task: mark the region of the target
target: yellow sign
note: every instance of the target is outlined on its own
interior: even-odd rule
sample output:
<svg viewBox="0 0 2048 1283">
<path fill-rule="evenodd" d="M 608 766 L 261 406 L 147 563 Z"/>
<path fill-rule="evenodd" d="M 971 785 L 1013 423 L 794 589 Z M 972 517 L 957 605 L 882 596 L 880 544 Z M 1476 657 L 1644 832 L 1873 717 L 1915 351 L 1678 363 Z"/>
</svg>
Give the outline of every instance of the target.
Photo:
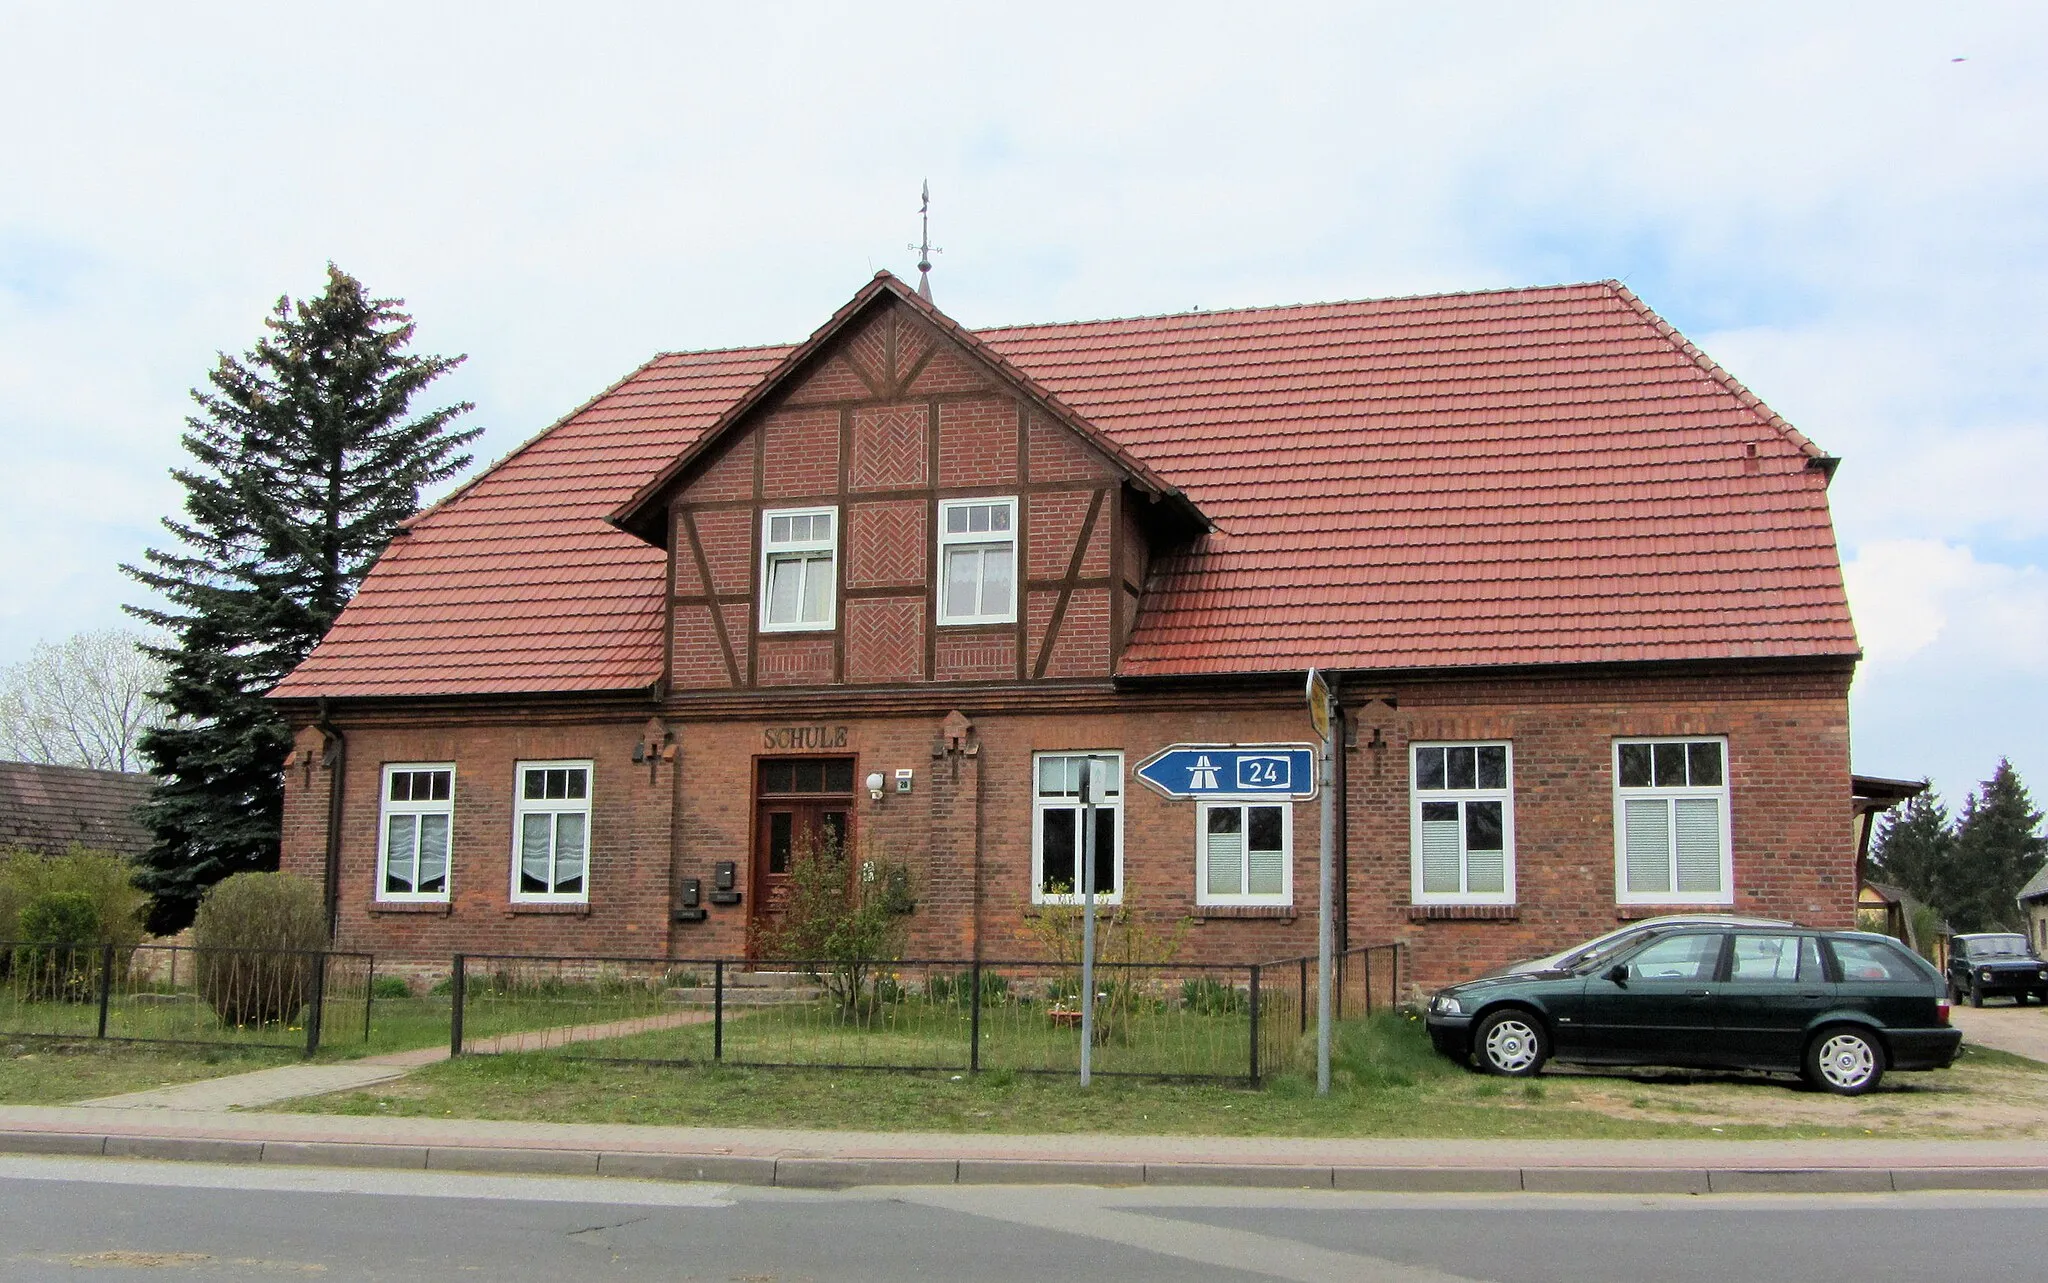
<svg viewBox="0 0 2048 1283">
<path fill-rule="evenodd" d="M 1318 736 L 1327 742 L 1331 734 L 1330 723 L 1331 698 L 1328 685 L 1317 670 L 1311 669 L 1308 674 L 1306 692 L 1311 722 Z"/>
</svg>

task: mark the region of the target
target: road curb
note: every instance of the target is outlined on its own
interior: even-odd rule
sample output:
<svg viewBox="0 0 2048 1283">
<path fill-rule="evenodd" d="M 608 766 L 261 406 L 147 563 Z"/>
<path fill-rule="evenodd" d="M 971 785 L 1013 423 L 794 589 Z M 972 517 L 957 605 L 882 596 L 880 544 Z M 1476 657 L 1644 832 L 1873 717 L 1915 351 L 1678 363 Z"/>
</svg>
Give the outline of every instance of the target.
<svg viewBox="0 0 2048 1283">
<path fill-rule="evenodd" d="M 1064 1159 L 778 1157 L 518 1146 L 385 1144 L 350 1141 L 290 1141 L 0 1129 L 0 1154 L 113 1157 L 192 1162 L 590 1176 L 816 1189 L 882 1185 L 1001 1184 L 1318 1189 L 1435 1194 L 1509 1192 L 1572 1194 L 1663 1194 L 1856 1193 L 2048 1190 L 2048 1166 L 1856 1167 L 1451 1166 L 1095 1161 Z"/>
</svg>

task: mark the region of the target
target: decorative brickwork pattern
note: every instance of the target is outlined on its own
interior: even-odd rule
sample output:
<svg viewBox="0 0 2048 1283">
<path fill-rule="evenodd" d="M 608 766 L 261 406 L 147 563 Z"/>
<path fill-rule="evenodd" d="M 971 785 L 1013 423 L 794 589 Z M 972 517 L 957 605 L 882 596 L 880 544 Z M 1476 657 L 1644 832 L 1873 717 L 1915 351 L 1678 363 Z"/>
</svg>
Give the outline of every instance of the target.
<svg viewBox="0 0 2048 1283">
<path fill-rule="evenodd" d="M 763 635 L 756 640 L 759 650 L 755 671 L 757 684 L 764 686 L 793 685 L 821 685 L 833 682 L 835 643 L 831 636 L 807 636 L 799 637 Z"/>
<path fill-rule="evenodd" d="M 939 681 L 984 681 L 1015 680 L 1015 638 L 1012 632 L 964 634 L 942 633 L 936 640 L 934 653 L 935 679 Z"/>
<path fill-rule="evenodd" d="M 923 404 L 858 410 L 855 416 L 853 457 L 849 483 L 854 490 L 909 489 L 924 486 L 928 472 L 928 410 Z"/>
<path fill-rule="evenodd" d="M 800 405 L 849 402 L 868 398 L 874 395 L 869 386 L 842 360 L 833 355 L 821 361 L 813 373 L 797 382 L 785 399 L 785 404 Z"/>
<path fill-rule="evenodd" d="M 921 500 L 855 503 L 848 507 L 847 525 L 848 541 L 847 586 L 853 588 L 914 585 L 922 587 L 929 579 L 926 522 L 930 506 Z"/>
<path fill-rule="evenodd" d="M 921 595 L 913 598 L 857 599 L 846 603 L 846 680 L 855 683 L 873 683 L 922 680 L 923 676 L 925 599 Z"/>
</svg>

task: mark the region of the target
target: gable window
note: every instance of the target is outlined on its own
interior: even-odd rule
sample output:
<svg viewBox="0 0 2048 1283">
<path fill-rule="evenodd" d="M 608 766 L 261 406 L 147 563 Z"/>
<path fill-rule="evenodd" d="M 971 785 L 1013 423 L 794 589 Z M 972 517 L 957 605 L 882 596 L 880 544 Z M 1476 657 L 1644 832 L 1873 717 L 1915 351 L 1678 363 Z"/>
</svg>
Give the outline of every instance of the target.
<svg viewBox="0 0 2048 1283">
<path fill-rule="evenodd" d="M 763 560 L 761 574 L 761 630 L 766 631 L 812 631 L 832 629 L 835 621 L 837 508 L 770 510 L 763 513 Z"/>
<path fill-rule="evenodd" d="M 1725 739 L 1668 739 L 1616 741 L 1614 751 L 1618 900 L 1622 903 L 1687 904 L 1732 904 L 1732 869 Z"/>
<path fill-rule="evenodd" d="M 514 829 L 514 878 L 512 899 L 516 902 L 582 902 L 588 899 L 589 828 L 592 764 L 587 761 L 521 762 L 517 767 Z"/>
<path fill-rule="evenodd" d="M 1285 803 L 1203 800 L 1197 806 L 1197 905 L 1283 905 L 1291 903 L 1291 805 Z"/>
<path fill-rule="evenodd" d="M 1095 893 L 1101 902 L 1116 903 L 1120 899 L 1122 858 L 1122 754 L 1118 752 L 1092 753 L 1041 753 L 1034 756 L 1033 855 L 1033 903 L 1080 904 L 1080 888 L 1085 855 L 1082 842 L 1084 810 L 1080 795 L 1080 769 L 1083 759 L 1092 757 L 1097 789 L 1095 816 L 1096 848 Z"/>
<path fill-rule="evenodd" d="M 1502 743 L 1420 744 L 1411 747 L 1411 850 L 1413 903 L 1510 904 L 1515 900 L 1511 745 Z"/>
<path fill-rule="evenodd" d="M 449 897 L 449 856 L 453 805 L 452 788 L 453 764 L 394 764 L 383 767 L 378 886 L 377 899 L 384 901 L 445 901 Z"/>
<path fill-rule="evenodd" d="M 948 500 L 939 505 L 938 537 L 942 587 L 938 623 L 943 624 L 1007 623 L 1016 621 L 1016 566 L 1015 498 Z"/>
</svg>

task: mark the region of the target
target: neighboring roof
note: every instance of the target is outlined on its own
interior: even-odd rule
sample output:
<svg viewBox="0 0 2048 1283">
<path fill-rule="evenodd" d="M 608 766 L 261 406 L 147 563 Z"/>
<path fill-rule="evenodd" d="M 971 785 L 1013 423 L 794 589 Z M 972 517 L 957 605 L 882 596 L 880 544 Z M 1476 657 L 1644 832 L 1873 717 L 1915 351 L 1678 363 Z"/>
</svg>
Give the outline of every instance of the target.
<svg viewBox="0 0 2048 1283">
<path fill-rule="evenodd" d="M 1676 660 L 1854 656 L 1857 650 L 1826 501 L 1828 458 L 1620 286 L 1613 283 L 978 330 L 979 344 L 1150 472 L 1181 491 L 1217 527 L 1156 567 L 1119 671 L 1134 676 Z M 663 553 L 604 524 L 797 350 L 781 347 L 661 356 L 410 524 L 314 654 L 274 691 L 283 697 L 644 689 L 660 677 Z"/>
<path fill-rule="evenodd" d="M 138 856 L 152 844 L 149 832 L 135 819 L 134 810 L 148 798 L 153 781 L 149 775 L 32 763 L 0 761 L 0 849 L 23 848 L 57 854 L 69 850 L 74 844 L 128 856 Z"/>
<path fill-rule="evenodd" d="M 2048 863 L 2044 863 L 2043 867 L 2037 871 L 2022 888 L 2016 898 L 2023 903 L 2039 899 L 2048 899 Z"/>
<path fill-rule="evenodd" d="M 1927 780 L 1901 780 L 1852 774 L 1852 808 L 1858 812 L 1887 812 L 1900 802 L 1919 795 L 1928 788 Z"/>
</svg>

